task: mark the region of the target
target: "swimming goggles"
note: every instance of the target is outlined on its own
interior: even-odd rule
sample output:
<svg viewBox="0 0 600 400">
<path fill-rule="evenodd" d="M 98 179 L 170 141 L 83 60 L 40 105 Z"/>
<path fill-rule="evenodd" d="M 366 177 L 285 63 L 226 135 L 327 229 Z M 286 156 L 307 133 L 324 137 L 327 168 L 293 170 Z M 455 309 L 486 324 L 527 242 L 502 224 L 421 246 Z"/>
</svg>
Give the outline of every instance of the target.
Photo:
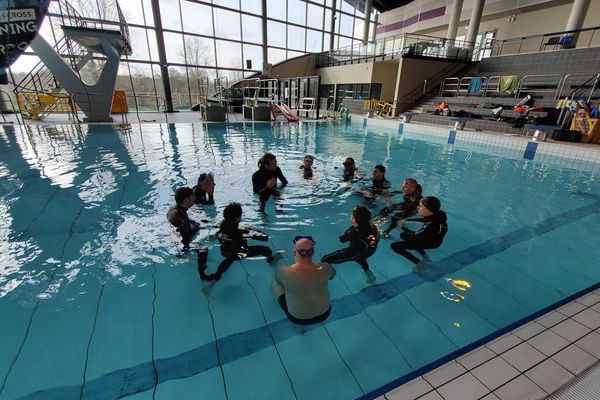
<svg viewBox="0 0 600 400">
<path fill-rule="evenodd" d="M 294 246 L 294 250 L 299 254 L 304 257 L 308 257 L 314 255 L 314 248 L 306 249 L 299 249 L 295 246 L 296 242 L 302 239 L 307 239 L 311 241 L 313 245 L 317 243 L 313 240 L 312 236 L 296 236 L 293 240 Z"/>
</svg>

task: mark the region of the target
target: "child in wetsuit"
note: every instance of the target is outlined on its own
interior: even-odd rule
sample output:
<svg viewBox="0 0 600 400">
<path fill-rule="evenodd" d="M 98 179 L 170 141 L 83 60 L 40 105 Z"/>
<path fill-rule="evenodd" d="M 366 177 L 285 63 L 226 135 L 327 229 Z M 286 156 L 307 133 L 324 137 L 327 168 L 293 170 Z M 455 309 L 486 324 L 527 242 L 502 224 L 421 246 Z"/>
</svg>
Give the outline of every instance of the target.
<svg viewBox="0 0 600 400">
<path fill-rule="evenodd" d="M 315 157 L 306 154 L 303 160 L 303 164 L 300 167 L 303 173 L 303 178 L 306 179 L 311 179 L 313 176 L 313 171 L 312 167 Z"/>
<path fill-rule="evenodd" d="M 401 236 L 404 241 L 391 243 L 391 247 L 393 251 L 403 256 L 414 263 L 419 265 L 420 260 L 407 250 L 415 250 L 424 257 L 423 261 L 428 260 L 425 249 L 433 249 L 439 247 L 442 243 L 444 237 L 448 230 L 446 213 L 441 210 L 441 202 L 435 197 L 430 196 L 422 199 L 417 210 L 423 218 L 415 219 L 410 219 L 407 221 L 414 221 L 423 222 L 421 229 L 417 231 L 413 231 L 403 226 Z M 404 221 L 400 220 L 400 224 L 403 225 Z"/>
<path fill-rule="evenodd" d="M 267 257 L 267 262 L 272 263 L 276 260 L 270 247 L 257 245 L 248 246 L 247 239 L 252 239 L 265 242 L 268 241 L 268 235 L 252 228 L 240 228 L 239 224 L 241 220 L 242 212 L 242 208 L 240 204 L 236 203 L 230 203 L 223 211 L 223 220 L 220 225 L 217 233 L 217 237 L 220 243 L 221 254 L 226 258 L 219 264 L 216 272 L 208 276 L 208 280 L 219 280 L 224 272 L 231 266 L 234 261 L 240 260 L 246 257 L 254 257 L 259 255 Z"/>
<path fill-rule="evenodd" d="M 398 221 L 409 217 L 416 213 L 419 204 L 422 198 L 422 189 L 421 187 L 414 178 L 408 178 L 404 180 L 402 188 L 403 202 L 394 204 L 391 205 L 382 209 L 376 218 L 380 220 L 394 211 L 399 211 L 392 216 L 390 225 L 385 230 L 381 232 L 381 236 L 386 237 L 397 225 Z"/>
<path fill-rule="evenodd" d="M 252 176 L 253 192 L 259 195 L 260 201 L 259 211 L 264 212 L 266 202 L 272 195 L 275 197 L 279 197 L 280 193 L 277 189 L 277 178 L 281 181 L 283 187 L 289 183 L 278 166 L 276 156 L 270 153 L 267 153 L 262 156 L 258 163 L 259 169 Z"/>
<path fill-rule="evenodd" d="M 214 205 L 214 189 L 215 185 L 214 180 L 212 173 L 202 173 L 198 178 L 197 185 L 193 187 L 194 196 L 195 198 L 194 203 L 204 205 Z"/>
<path fill-rule="evenodd" d="M 370 222 L 371 214 L 369 210 L 363 206 L 356 206 L 352 212 L 352 226 L 339 238 L 341 242 L 349 242 L 349 246 L 345 248 L 326 255 L 320 261 L 333 264 L 354 261 L 358 263 L 366 273 L 369 284 L 374 281 L 375 277 L 369 268 L 367 259 L 375 253 L 379 240 L 379 233 L 377 227 Z"/>
<path fill-rule="evenodd" d="M 190 244 L 192 240 L 201 228 L 199 223 L 189 218 L 187 214 L 187 210 L 194 205 L 194 199 L 193 190 L 188 187 L 180 187 L 175 192 L 175 196 L 176 205 L 170 208 L 167 214 L 167 218 L 171 224 L 175 227 L 177 232 L 181 235 L 184 251 L 190 250 Z M 207 249 L 203 248 L 194 249 L 198 256 L 198 270 L 201 279 L 206 280 L 207 276 L 205 274 L 207 255 Z"/>
</svg>

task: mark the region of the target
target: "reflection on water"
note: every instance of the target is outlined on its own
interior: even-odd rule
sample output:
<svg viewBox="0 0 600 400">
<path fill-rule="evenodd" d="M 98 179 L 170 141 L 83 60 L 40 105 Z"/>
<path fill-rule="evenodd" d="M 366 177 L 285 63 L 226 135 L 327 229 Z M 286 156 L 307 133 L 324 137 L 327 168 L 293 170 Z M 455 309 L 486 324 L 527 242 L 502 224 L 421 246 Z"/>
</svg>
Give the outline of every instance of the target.
<svg viewBox="0 0 600 400">
<path fill-rule="evenodd" d="M 361 171 L 370 171 L 374 165 L 385 161 L 394 189 L 400 189 L 402 179 L 410 175 L 422 182 L 425 194 L 439 195 L 450 218 L 450 247 L 459 248 L 472 242 L 471 233 L 479 228 L 479 235 L 498 235 L 529 217 L 522 209 L 521 198 L 539 199 L 549 206 L 544 210 L 535 210 L 538 219 L 557 210 L 548 199 L 562 201 L 570 192 L 591 190 L 593 177 L 580 172 L 550 169 L 520 160 L 505 160 L 399 138 L 392 134 L 376 132 L 365 134 L 359 125 L 311 124 L 265 124 L 170 125 L 119 126 L 116 132 L 109 126 L 91 126 L 78 129 L 69 125 L 52 127 L 28 126 L 22 129 L 4 126 L 0 142 L 0 298 L 12 293 L 24 300 L 53 298 L 66 285 L 85 285 L 89 280 L 98 281 L 114 278 L 125 284 L 138 284 L 138 269 L 157 263 L 171 262 L 179 239 L 166 222 L 165 213 L 173 201 L 173 192 L 179 185 L 193 186 L 200 172 L 213 172 L 216 182 L 216 207 L 190 209 L 190 218 L 211 221 L 200 236 L 205 245 L 215 248 L 214 233 L 223 207 L 234 199 L 244 207 L 244 221 L 266 230 L 277 238 L 291 236 L 297 231 L 315 231 L 329 240 L 338 236 L 349 224 L 349 210 L 363 199 L 354 195 L 354 190 L 369 184 L 368 177 L 356 183 L 341 182 L 342 162 L 348 156 L 355 158 Z M 283 199 L 279 205 L 269 203 L 266 216 L 259 213 L 250 183 L 258 158 L 266 151 L 274 152 L 290 184 L 282 192 Z M 308 178 L 299 167 L 305 154 L 315 155 L 312 175 Z M 462 292 L 472 288 L 469 281 L 459 277 L 448 282 Z M 464 300 L 464 295 L 443 291 L 442 296 L 454 302 Z M 368 205 L 374 213 L 387 204 L 381 200 Z M 516 188 L 510 179 L 530 185 Z M 480 221 L 487 216 L 489 223 L 482 227 Z"/>
</svg>

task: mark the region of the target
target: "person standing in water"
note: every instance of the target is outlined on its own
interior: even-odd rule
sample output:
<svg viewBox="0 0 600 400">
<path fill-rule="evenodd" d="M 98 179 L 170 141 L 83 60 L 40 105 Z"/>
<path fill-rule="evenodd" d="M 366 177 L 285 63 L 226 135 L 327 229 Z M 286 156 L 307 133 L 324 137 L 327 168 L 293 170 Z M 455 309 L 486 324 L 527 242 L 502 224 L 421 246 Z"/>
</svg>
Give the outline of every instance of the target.
<svg viewBox="0 0 600 400">
<path fill-rule="evenodd" d="M 259 195 L 259 199 L 260 203 L 259 208 L 259 212 L 264 212 L 266 202 L 271 196 L 275 197 L 279 197 L 280 193 L 277 187 L 277 180 L 281 180 L 281 189 L 289 183 L 278 166 L 276 156 L 271 153 L 265 153 L 258 162 L 258 169 L 252 176 L 253 192 Z"/>
</svg>

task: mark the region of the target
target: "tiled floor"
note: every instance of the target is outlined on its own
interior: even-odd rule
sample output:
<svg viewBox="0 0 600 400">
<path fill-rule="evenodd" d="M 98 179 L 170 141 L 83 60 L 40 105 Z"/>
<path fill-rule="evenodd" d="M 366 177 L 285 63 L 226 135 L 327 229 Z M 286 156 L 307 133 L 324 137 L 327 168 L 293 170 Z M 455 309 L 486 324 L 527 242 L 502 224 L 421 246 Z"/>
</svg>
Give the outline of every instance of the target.
<svg viewBox="0 0 600 400">
<path fill-rule="evenodd" d="M 578 375 L 600 361 L 600 288 L 540 318 L 496 339 L 477 349 L 389 392 L 378 398 L 382 400 L 441 400 L 514 400 L 541 399 L 558 390 Z"/>
</svg>

